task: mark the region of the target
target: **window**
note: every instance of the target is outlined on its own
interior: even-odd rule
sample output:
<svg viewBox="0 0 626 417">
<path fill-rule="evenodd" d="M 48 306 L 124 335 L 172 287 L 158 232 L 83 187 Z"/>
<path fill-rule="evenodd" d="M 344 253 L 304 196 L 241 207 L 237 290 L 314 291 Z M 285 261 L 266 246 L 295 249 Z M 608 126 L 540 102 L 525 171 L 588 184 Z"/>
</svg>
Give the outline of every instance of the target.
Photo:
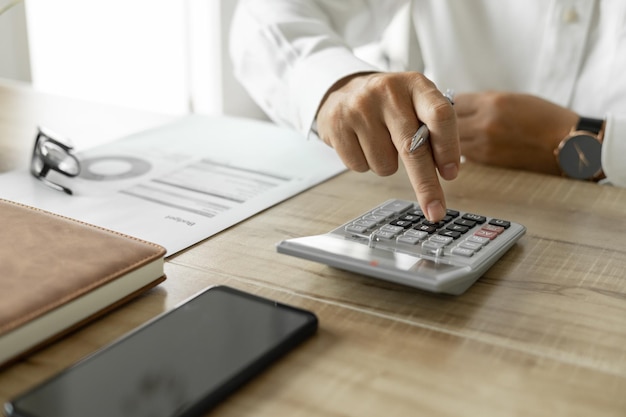
<svg viewBox="0 0 626 417">
<path fill-rule="evenodd" d="M 233 77 L 228 56 L 227 39 L 229 24 L 236 2 L 232 0 L 105 0 L 95 1 L 73 0 L 25 0 L 33 87 L 46 92 L 162 113 L 179 114 L 194 112 L 213 114 L 229 114 L 262 117 L 261 113 Z"/>
</svg>

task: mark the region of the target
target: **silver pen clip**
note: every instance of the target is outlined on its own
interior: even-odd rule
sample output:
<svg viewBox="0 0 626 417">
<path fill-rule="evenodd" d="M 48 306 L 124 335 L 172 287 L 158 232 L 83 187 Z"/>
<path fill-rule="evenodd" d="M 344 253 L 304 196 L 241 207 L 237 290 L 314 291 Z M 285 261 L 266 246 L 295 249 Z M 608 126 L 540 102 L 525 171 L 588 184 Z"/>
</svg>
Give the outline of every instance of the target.
<svg viewBox="0 0 626 417">
<path fill-rule="evenodd" d="M 409 149 L 409 153 L 412 153 L 419 148 L 424 145 L 425 145 L 429 138 L 429 130 L 426 124 L 422 124 L 418 129 L 411 139 L 411 143 Z M 448 88 L 444 94 L 444 95 L 453 106 L 454 104 L 454 90 Z"/>
</svg>

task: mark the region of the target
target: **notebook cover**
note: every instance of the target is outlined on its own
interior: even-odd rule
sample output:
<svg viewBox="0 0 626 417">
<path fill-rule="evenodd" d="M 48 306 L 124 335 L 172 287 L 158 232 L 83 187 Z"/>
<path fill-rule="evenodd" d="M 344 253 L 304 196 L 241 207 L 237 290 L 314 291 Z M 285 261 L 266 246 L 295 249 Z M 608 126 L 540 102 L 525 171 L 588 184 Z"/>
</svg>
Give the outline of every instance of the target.
<svg viewBox="0 0 626 417">
<path fill-rule="evenodd" d="M 164 248 L 158 245 L 92 225 L 21 204 L 0 199 L 0 216 L 3 226 L 0 235 L 0 344 L 15 331 L 37 320 L 41 321 L 48 315 L 88 294 L 125 277 L 134 281 L 125 283 L 123 289 L 115 287 L 117 292 L 103 295 L 106 306 L 81 308 L 80 314 L 62 324 L 63 329 L 55 334 L 20 349 L 10 358 L 0 358 L 0 367 L 44 345 L 154 286 L 165 279 L 163 268 Z M 148 265 L 158 262 L 153 269 Z"/>
</svg>

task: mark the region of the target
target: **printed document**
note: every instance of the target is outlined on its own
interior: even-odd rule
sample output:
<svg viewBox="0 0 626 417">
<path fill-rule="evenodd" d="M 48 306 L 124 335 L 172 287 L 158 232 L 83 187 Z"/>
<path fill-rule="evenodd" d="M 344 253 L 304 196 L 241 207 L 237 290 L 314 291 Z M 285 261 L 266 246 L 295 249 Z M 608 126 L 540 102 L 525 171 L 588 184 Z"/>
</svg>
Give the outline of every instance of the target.
<svg viewBox="0 0 626 417">
<path fill-rule="evenodd" d="M 82 171 L 76 178 L 67 178 L 53 171 L 48 178 L 69 187 L 74 194 L 70 195 L 51 189 L 24 170 L 10 172 L 0 175 L 0 197 L 26 204 L 157 243 L 165 247 L 171 255 L 219 232 L 255 214 L 344 171 L 345 167 L 332 149 L 319 140 L 307 140 L 295 131 L 266 122 L 249 119 L 192 115 L 158 128 L 142 132 L 78 153 Z"/>
</svg>

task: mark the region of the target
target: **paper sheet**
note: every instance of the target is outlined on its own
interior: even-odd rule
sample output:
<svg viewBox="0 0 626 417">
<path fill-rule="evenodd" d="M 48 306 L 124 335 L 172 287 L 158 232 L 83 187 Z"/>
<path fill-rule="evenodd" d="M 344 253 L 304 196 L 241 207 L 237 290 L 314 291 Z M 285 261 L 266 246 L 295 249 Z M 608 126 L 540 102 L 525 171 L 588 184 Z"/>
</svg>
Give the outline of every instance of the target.
<svg viewBox="0 0 626 417">
<path fill-rule="evenodd" d="M 332 149 L 319 141 L 306 139 L 294 131 L 265 122 L 247 119 L 193 115 L 156 129 L 145 131 L 77 154 L 81 164 L 81 174 L 75 178 L 68 178 L 53 172 L 48 177 L 71 188 L 75 192 L 72 196 L 51 189 L 25 171 L 14 171 L 0 175 L 0 197 L 37 207 L 160 244 L 171 255 L 344 171 L 345 167 Z"/>
</svg>

